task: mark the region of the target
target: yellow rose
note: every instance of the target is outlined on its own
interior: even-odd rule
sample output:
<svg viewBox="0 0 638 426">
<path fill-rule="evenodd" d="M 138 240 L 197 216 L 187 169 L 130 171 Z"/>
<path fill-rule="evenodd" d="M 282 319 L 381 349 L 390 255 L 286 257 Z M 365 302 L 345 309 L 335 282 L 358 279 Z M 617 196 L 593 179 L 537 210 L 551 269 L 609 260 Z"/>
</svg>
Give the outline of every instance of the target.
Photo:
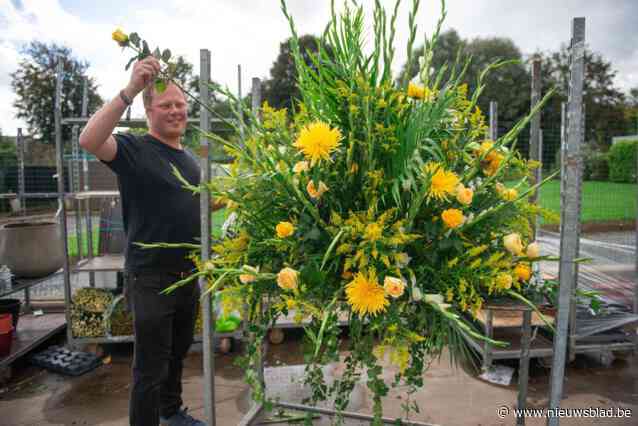
<svg viewBox="0 0 638 426">
<path fill-rule="evenodd" d="M 278 237 L 281 238 L 285 238 L 292 235 L 294 232 L 294 226 L 291 222 L 283 221 L 276 225 L 276 232 Z"/>
<path fill-rule="evenodd" d="M 285 290 L 293 290 L 297 288 L 297 281 L 298 271 L 288 267 L 281 269 L 277 276 L 277 283 L 279 287 Z"/>
<path fill-rule="evenodd" d="M 527 246 L 526 254 L 528 258 L 533 259 L 538 258 L 540 255 L 540 247 L 539 243 L 535 242 L 533 242 Z"/>
<path fill-rule="evenodd" d="M 405 283 L 399 278 L 387 276 L 384 280 L 384 288 L 387 294 L 394 298 L 397 298 L 403 295 L 405 288 Z"/>
<path fill-rule="evenodd" d="M 297 174 L 308 171 L 309 169 L 309 165 L 308 161 L 299 161 L 294 165 L 293 170 L 294 173 Z"/>
<path fill-rule="evenodd" d="M 112 39 L 118 43 L 119 45 L 123 47 L 128 45 L 129 38 L 127 34 L 125 34 L 122 30 L 118 28 L 112 34 Z"/>
<path fill-rule="evenodd" d="M 447 227 L 453 229 L 458 227 L 464 223 L 466 218 L 460 210 L 456 209 L 447 209 L 440 215 L 443 221 Z"/>
<path fill-rule="evenodd" d="M 513 280 L 511 275 L 506 273 L 501 273 L 497 275 L 496 281 L 497 287 L 500 289 L 510 289 L 512 284 Z"/>
<path fill-rule="evenodd" d="M 473 190 L 464 186 L 463 184 L 458 184 L 456 196 L 458 202 L 464 205 L 468 205 L 471 204 L 473 197 Z"/>
<path fill-rule="evenodd" d="M 514 272 L 518 280 L 520 280 L 526 282 L 530 279 L 531 275 L 531 270 L 530 266 L 524 263 L 520 263 L 515 266 Z"/>
<path fill-rule="evenodd" d="M 521 255 L 523 251 L 523 244 L 520 235 L 517 233 L 512 233 L 507 235 L 503 238 L 503 242 L 506 249 L 511 253 L 515 255 Z"/>
<path fill-rule="evenodd" d="M 323 194 L 329 190 L 329 189 L 325 184 L 324 182 L 320 181 L 319 184 L 319 188 L 317 189 L 314 184 L 315 183 L 311 180 L 310 180 L 307 185 L 306 189 L 311 198 L 316 199 L 320 198 Z"/>
</svg>

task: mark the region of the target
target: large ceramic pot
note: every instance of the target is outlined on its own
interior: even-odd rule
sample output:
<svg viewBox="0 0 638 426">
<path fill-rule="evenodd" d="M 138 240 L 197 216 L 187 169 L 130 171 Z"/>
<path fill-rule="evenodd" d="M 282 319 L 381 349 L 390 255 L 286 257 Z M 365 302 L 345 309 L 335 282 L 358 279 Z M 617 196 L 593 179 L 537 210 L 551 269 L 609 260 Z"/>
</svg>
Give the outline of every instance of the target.
<svg viewBox="0 0 638 426">
<path fill-rule="evenodd" d="M 19 222 L 0 226 L 0 263 L 8 266 L 14 276 L 28 278 L 36 278 L 45 276 L 54 272 L 61 268 L 64 260 L 62 240 L 58 224 L 54 222 Z"/>
</svg>

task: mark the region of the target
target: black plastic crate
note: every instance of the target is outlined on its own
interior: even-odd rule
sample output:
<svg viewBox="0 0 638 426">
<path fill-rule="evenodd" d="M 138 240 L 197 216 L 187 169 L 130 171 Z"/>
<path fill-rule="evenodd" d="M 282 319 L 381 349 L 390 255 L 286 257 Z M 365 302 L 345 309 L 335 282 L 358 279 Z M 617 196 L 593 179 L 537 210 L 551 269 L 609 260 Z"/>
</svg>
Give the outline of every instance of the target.
<svg viewBox="0 0 638 426">
<path fill-rule="evenodd" d="M 66 375 L 75 376 L 80 376 L 94 369 L 103 363 L 101 359 L 94 354 L 80 351 L 71 351 L 65 348 L 57 346 L 52 346 L 44 351 L 32 356 L 30 360 L 33 364 L 54 372 Z"/>
</svg>

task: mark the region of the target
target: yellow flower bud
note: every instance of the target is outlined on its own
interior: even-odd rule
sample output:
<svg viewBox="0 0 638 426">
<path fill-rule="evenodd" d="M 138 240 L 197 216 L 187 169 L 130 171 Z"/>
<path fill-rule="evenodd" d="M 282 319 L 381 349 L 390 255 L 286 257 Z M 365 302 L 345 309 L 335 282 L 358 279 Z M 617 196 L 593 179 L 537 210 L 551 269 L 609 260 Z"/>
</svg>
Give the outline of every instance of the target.
<svg viewBox="0 0 638 426">
<path fill-rule="evenodd" d="M 459 184 L 457 188 L 456 197 L 460 204 L 467 205 L 471 204 L 473 197 L 473 190 L 469 188 L 466 188 L 463 184 Z"/>
<path fill-rule="evenodd" d="M 535 242 L 533 242 L 527 246 L 526 254 L 528 258 L 533 259 L 538 258 L 540 255 L 540 247 L 539 243 Z"/>
<path fill-rule="evenodd" d="M 256 280 L 256 276 L 251 274 L 240 274 L 239 277 L 240 282 L 244 284 L 246 284 L 252 282 Z"/>
<path fill-rule="evenodd" d="M 276 225 L 276 232 L 278 237 L 281 238 L 285 238 L 292 235 L 294 232 L 294 226 L 291 222 L 283 221 Z"/>
<path fill-rule="evenodd" d="M 281 269 L 277 276 L 277 283 L 279 287 L 285 290 L 292 290 L 296 289 L 298 284 L 297 281 L 298 271 L 288 267 Z"/>
<path fill-rule="evenodd" d="M 320 181 L 318 186 L 320 187 L 317 189 L 314 184 L 315 183 L 311 180 L 310 180 L 307 185 L 306 189 L 311 198 L 316 199 L 320 198 L 323 194 L 329 190 L 329 189 L 325 184 L 324 182 Z"/>
<path fill-rule="evenodd" d="M 293 169 L 293 173 L 298 174 L 309 170 L 309 165 L 308 161 L 299 161 L 294 165 Z"/>
<path fill-rule="evenodd" d="M 460 210 L 456 209 L 447 209 L 440 215 L 443 221 L 447 227 L 452 229 L 456 228 L 460 226 L 465 222 L 466 218 Z"/>
<path fill-rule="evenodd" d="M 517 233 L 512 233 L 507 235 L 503 239 L 503 243 L 506 249 L 512 254 L 517 255 L 521 255 L 523 251 L 523 244 L 520 235 Z"/>
<path fill-rule="evenodd" d="M 117 42 L 120 46 L 124 47 L 128 45 L 129 38 L 127 34 L 124 33 L 121 29 L 117 28 L 112 34 L 112 39 Z"/>
<path fill-rule="evenodd" d="M 419 99 L 423 99 L 425 95 L 425 92 L 424 87 L 415 84 L 410 82 L 408 85 L 407 95 L 412 98 Z"/>
<path fill-rule="evenodd" d="M 511 201 L 515 200 L 518 196 L 518 192 L 516 189 L 512 188 L 511 189 L 507 189 L 503 191 L 502 196 L 506 201 Z"/>
<path fill-rule="evenodd" d="M 394 298 L 397 298 L 403 295 L 405 288 L 405 283 L 399 278 L 388 276 L 384 280 L 384 288 L 387 294 Z"/>
</svg>

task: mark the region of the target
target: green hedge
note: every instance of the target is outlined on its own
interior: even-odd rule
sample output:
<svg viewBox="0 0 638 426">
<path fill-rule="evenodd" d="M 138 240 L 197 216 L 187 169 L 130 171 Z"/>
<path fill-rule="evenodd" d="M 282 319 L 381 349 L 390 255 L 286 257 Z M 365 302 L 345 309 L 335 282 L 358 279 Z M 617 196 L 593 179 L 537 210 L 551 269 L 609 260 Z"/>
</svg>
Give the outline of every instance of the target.
<svg viewBox="0 0 638 426">
<path fill-rule="evenodd" d="M 608 153 L 609 175 L 610 181 L 630 183 L 636 182 L 636 167 L 638 147 L 638 140 L 632 141 L 622 141 L 612 145 Z"/>
</svg>

